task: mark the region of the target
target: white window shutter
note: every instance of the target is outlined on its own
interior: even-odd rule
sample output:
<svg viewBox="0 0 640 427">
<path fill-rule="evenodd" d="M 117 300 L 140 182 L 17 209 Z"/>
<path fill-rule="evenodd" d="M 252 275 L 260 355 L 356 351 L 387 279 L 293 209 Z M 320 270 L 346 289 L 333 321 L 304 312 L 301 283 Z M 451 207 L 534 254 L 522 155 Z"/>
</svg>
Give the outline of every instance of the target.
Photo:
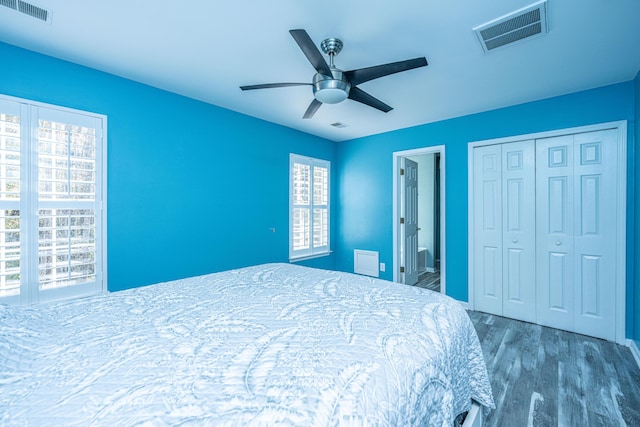
<svg viewBox="0 0 640 427">
<path fill-rule="evenodd" d="M 0 301 L 10 303 L 31 303 L 91 294 L 103 291 L 102 274 L 104 235 L 103 193 L 102 188 L 105 174 L 103 132 L 107 117 L 28 101 L 0 98 Z"/>
<path fill-rule="evenodd" d="M 292 260 L 324 254 L 330 252 L 330 162 L 303 156 L 290 154 L 290 243 L 289 258 Z"/>
</svg>

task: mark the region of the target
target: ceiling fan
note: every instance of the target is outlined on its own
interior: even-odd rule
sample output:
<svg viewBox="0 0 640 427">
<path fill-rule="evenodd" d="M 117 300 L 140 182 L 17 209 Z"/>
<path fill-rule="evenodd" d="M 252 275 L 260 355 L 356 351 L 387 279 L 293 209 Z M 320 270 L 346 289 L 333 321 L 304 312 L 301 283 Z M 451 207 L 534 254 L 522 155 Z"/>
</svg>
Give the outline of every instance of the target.
<svg viewBox="0 0 640 427">
<path fill-rule="evenodd" d="M 336 38 L 325 39 L 320 45 L 324 53 L 329 56 L 329 65 L 304 29 L 292 29 L 290 33 L 316 71 L 311 83 L 274 83 L 240 86 L 242 90 L 249 90 L 309 85 L 313 87 L 314 98 L 302 118 L 307 119 L 312 117 L 323 103 L 332 104 L 338 103 L 348 98 L 387 113 L 393 108 L 357 87 L 358 84 L 388 75 L 428 65 L 426 58 L 422 57 L 370 67 L 347 71 L 343 71 L 335 67 L 334 58 L 341 50 L 343 46 L 342 41 Z"/>
</svg>

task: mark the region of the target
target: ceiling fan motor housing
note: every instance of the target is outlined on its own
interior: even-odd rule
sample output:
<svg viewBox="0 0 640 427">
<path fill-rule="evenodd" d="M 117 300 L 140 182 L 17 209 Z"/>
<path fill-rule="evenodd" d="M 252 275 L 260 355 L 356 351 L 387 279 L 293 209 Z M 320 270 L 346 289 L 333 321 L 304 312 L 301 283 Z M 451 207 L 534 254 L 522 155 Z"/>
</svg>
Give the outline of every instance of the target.
<svg viewBox="0 0 640 427">
<path fill-rule="evenodd" d="M 335 104 L 343 101 L 348 97 L 351 86 L 344 76 L 342 71 L 336 68 L 331 68 L 333 76 L 328 76 L 318 73 L 315 74 L 313 80 L 313 93 L 315 98 L 322 103 Z"/>
</svg>

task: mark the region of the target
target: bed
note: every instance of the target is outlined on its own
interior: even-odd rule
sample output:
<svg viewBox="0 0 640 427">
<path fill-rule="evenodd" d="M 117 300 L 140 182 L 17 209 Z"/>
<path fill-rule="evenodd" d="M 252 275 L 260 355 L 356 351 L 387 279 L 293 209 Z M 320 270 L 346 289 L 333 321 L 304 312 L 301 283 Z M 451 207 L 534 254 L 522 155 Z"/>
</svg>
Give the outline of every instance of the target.
<svg viewBox="0 0 640 427">
<path fill-rule="evenodd" d="M 265 264 L 79 299 L 27 307 L 0 305 L 0 425 L 96 425 L 335 426 L 408 426 L 415 425 L 452 426 L 459 415 L 471 410 L 472 402 L 486 412 L 495 406 L 478 337 L 464 309 L 453 299 L 427 290 L 358 275 L 283 264 Z"/>
</svg>

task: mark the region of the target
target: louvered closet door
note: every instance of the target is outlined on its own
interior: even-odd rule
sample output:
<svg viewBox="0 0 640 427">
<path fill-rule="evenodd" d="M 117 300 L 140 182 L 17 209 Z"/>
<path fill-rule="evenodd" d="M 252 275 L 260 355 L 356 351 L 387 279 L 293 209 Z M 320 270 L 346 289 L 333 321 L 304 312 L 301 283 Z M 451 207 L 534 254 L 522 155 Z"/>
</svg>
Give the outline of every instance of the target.
<svg viewBox="0 0 640 427">
<path fill-rule="evenodd" d="M 616 232 L 617 204 L 616 194 L 617 134 L 616 129 L 537 140 L 537 260 L 538 322 L 545 325 L 611 340 L 615 339 Z"/>
</svg>

